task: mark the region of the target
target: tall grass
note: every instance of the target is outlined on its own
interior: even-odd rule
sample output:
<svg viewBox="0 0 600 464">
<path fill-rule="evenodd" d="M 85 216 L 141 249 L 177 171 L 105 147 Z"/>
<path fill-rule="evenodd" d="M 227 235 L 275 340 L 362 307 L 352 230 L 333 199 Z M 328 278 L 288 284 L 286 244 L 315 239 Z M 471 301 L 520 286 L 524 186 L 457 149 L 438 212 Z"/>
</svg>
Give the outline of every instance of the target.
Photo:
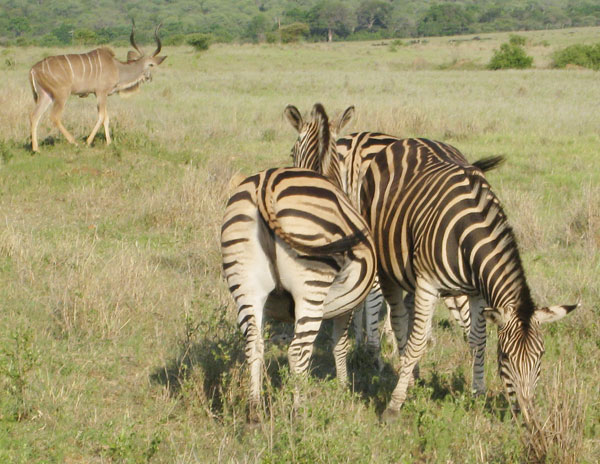
<svg viewBox="0 0 600 464">
<path fill-rule="evenodd" d="M 108 106 L 115 144 L 107 148 L 101 135 L 90 149 L 82 145 L 96 118 L 93 98 L 68 100 L 63 120 L 80 144 L 71 148 L 45 118 L 40 126 L 41 155 L 28 152 L 28 113 L 33 106 L 27 69 L 45 55 L 64 51 L 29 48 L 2 50 L 0 55 L 11 57 L 11 67 L 0 67 L 0 328 L 0 462 L 426 462 L 497 463 L 542 460 L 549 462 L 594 462 L 600 453 L 598 386 L 600 271 L 599 134 L 596 102 L 600 100 L 600 86 L 595 72 L 549 70 L 553 50 L 577 42 L 594 43 L 598 28 L 524 33 L 528 53 L 535 57 L 533 70 L 492 72 L 482 69 L 507 34 L 436 39 L 391 50 L 368 43 L 273 45 L 216 45 L 201 55 L 186 47 L 170 48 L 153 81 L 131 98 L 110 97 Z M 351 353 L 352 388 L 336 384 L 327 326 L 318 341 L 309 379 L 289 379 L 285 355 L 291 327 L 274 323 L 267 325 L 267 358 L 263 423 L 251 430 L 245 422 L 248 374 L 243 361 L 243 341 L 235 322 L 235 309 L 220 273 L 219 233 L 223 209 L 233 180 L 271 166 L 287 165 L 295 134 L 281 114 L 288 102 L 307 109 L 318 100 L 333 114 L 353 104 L 358 108 L 351 130 L 378 130 L 402 136 L 426 136 L 456 145 L 470 159 L 503 154 L 508 163 L 487 176 L 502 202 L 519 241 L 524 264 L 535 299 L 541 304 L 582 302 L 582 306 L 562 322 L 544 328 L 546 348 L 537 395 L 536 426 L 527 428 L 510 414 L 495 368 L 495 330 L 490 327 L 485 378 L 490 389 L 484 399 L 470 396 L 470 358 L 462 334 L 440 309 L 434 321 L 435 342 L 422 361 L 422 382 L 413 389 L 397 424 L 382 426 L 377 422 L 395 383 L 394 358 L 386 346 L 386 366 L 380 374 L 364 351 Z M 305 401 L 296 410 L 292 393 L 298 384 Z"/>
</svg>

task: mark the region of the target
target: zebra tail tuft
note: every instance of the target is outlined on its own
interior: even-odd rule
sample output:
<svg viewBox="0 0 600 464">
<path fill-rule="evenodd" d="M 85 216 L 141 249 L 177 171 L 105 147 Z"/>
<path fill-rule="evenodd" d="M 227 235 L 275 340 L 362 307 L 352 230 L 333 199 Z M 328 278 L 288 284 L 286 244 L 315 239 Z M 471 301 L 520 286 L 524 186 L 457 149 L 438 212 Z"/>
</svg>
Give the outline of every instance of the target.
<svg viewBox="0 0 600 464">
<path fill-rule="evenodd" d="M 483 172 L 487 172 L 496 168 L 505 162 L 506 158 L 500 154 L 499 156 L 495 156 L 483 158 L 473 162 L 473 166 L 477 167 L 479 169 Z"/>
</svg>

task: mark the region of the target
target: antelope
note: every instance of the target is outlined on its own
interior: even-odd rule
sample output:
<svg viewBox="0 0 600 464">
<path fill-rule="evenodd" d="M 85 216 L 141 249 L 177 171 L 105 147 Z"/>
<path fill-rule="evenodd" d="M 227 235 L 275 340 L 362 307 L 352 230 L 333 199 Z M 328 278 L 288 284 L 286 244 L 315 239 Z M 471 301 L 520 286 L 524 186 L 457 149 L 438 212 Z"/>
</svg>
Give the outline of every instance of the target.
<svg viewBox="0 0 600 464">
<path fill-rule="evenodd" d="M 31 68 L 29 77 L 36 106 L 30 115 L 32 150 L 38 153 L 37 128 L 40 119 L 51 103 L 53 103 L 50 118 L 70 144 L 77 144 L 74 138 L 62 124 L 61 118 L 67 98 L 72 94 L 83 98 L 94 92 L 97 99 L 98 116 L 96 124 L 85 142 L 90 146 L 99 128 L 103 123 L 107 145 L 111 143 L 109 128 L 109 117 L 106 110 L 106 97 L 115 93 L 129 93 L 138 89 L 140 84 L 151 79 L 151 70 L 163 62 L 167 56 L 158 56 L 161 50 L 161 42 L 158 36 L 160 23 L 155 30 L 156 50 L 151 56 L 146 56 L 134 41 L 135 23 L 133 23 L 130 41 L 135 50 L 128 53 L 126 62 L 122 62 L 115 58 L 114 52 L 106 47 L 101 47 L 86 53 L 51 56 L 40 61 Z"/>
</svg>

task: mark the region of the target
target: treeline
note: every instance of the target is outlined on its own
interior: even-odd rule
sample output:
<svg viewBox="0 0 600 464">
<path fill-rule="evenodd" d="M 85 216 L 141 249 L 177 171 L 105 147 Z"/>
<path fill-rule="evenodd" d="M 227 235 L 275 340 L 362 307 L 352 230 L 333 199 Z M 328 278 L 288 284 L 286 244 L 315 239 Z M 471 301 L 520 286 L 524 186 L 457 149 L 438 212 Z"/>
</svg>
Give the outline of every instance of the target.
<svg viewBox="0 0 600 464">
<path fill-rule="evenodd" d="M 151 42 L 153 27 L 160 22 L 164 23 L 161 35 L 165 44 L 184 43 L 191 34 L 208 34 L 214 42 L 273 42 L 343 40 L 361 40 L 403 37 L 417 37 L 501 31 L 527 30 L 600 25 L 600 0 L 505 0 L 437 1 L 415 0 L 98 0 L 94 2 L 81 2 L 77 0 L 0 0 L 0 44 L 55 46 L 59 45 L 112 43 L 118 45 L 128 41 L 132 17 L 136 20 L 138 42 Z"/>
</svg>

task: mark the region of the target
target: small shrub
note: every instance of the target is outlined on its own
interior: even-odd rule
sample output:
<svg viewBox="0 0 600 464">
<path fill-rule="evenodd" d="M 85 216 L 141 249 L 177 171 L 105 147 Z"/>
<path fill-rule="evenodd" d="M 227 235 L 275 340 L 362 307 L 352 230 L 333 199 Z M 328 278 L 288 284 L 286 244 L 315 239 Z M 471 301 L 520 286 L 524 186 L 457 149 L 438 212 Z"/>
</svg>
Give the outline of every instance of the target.
<svg viewBox="0 0 600 464">
<path fill-rule="evenodd" d="M 507 43 L 501 45 L 500 50 L 496 50 L 487 68 L 494 70 L 503 69 L 522 69 L 531 68 L 533 61 L 533 57 L 527 55 L 522 47 L 518 45 Z"/>
<path fill-rule="evenodd" d="M 553 66 L 557 68 L 563 68 L 570 64 L 584 67 L 596 70 L 600 69 L 600 43 L 592 45 L 575 44 L 558 51 L 553 54 Z"/>
<path fill-rule="evenodd" d="M 212 36 L 209 34 L 199 33 L 195 33 L 197 34 L 192 34 L 188 36 L 187 43 L 193 47 L 197 51 L 204 51 L 208 49 L 212 41 Z"/>
<path fill-rule="evenodd" d="M 519 35 L 515 34 L 511 34 L 509 37 L 509 42 L 511 45 L 524 46 L 525 46 L 526 42 L 526 37 Z"/>
<path fill-rule="evenodd" d="M 393 52 L 397 51 L 398 46 L 399 47 L 401 47 L 405 44 L 400 39 L 396 39 L 392 41 L 389 46 L 389 51 Z"/>
</svg>

